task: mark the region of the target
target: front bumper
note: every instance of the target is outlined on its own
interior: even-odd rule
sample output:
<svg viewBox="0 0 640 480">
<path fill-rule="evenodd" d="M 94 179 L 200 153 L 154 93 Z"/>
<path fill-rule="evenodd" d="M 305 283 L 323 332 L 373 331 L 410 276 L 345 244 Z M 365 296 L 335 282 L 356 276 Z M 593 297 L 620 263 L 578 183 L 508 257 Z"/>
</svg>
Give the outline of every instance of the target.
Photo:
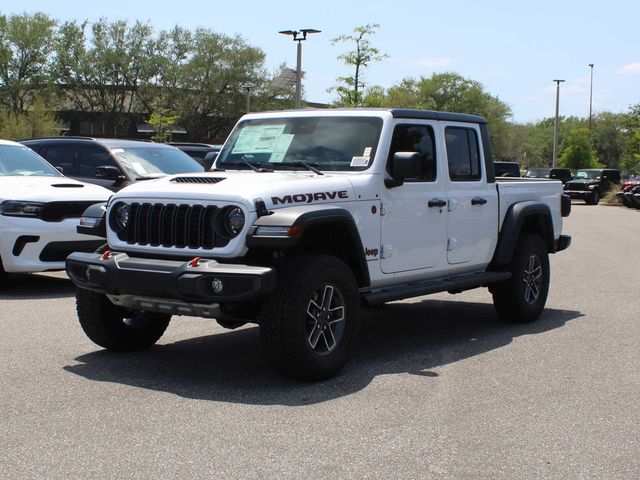
<svg viewBox="0 0 640 480">
<path fill-rule="evenodd" d="M 0 256 L 5 271 L 12 273 L 24 273 L 65 269 L 65 259 L 68 254 L 74 251 L 82 251 L 89 252 L 94 251 L 106 241 L 93 236 L 81 235 L 75 232 L 75 228 L 78 222 L 78 218 L 69 218 L 59 222 L 47 222 L 34 218 L 20 218 L 0 216 Z"/>
<path fill-rule="evenodd" d="M 265 267 L 230 264 L 221 264 L 214 260 L 182 261 L 138 258 L 115 252 L 108 254 L 90 254 L 77 252 L 69 256 L 66 262 L 66 272 L 69 277 L 78 287 L 91 290 L 111 296 L 174 300 L 191 304 L 206 305 L 223 302 L 234 303 L 257 299 L 274 291 L 276 275 L 275 270 Z"/>
<path fill-rule="evenodd" d="M 595 190 L 564 190 L 564 193 L 568 195 L 573 199 L 584 199 L 592 195 L 594 191 Z"/>
</svg>

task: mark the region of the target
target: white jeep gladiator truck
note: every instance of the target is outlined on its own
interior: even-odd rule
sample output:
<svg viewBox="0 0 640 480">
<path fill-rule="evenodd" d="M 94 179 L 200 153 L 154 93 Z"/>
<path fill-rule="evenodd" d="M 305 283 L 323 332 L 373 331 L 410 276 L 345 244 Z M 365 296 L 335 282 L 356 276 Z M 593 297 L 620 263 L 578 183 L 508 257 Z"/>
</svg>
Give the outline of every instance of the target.
<svg viewBox="0 0 640 480">
<path fill-rule="evenodd" d="M 391 109 L 355 109 L 351 110 L 312 110 L 250 114 L 241 118 L 221 150 L 212 171 L 202 174 L 177 175 L 133 185 L 113 195 L 105 208 L 95 206 L 85 212 L 78 231 L 106 236 L 107 244 L 96 253 L 74 253 L 67 258 L 66 271 L 78 288 L 77 311 L 82 328 L 93 342 L 107 349 L 129 351 L 150 347 L 162 336 L 173 314 L 214 318 L 223 326 L 233 328 L 249 322 L 258 322 L 267 357 L 278 371 L 295 378 L 317 380 L 335 375 L 348 361 L 358 329 L 360 307 L 445 291 L 453 293 L 479 287 L 489 287 L 499 317 L 516 322 L 532 322 L 543 312 L 549 287 L 550 271 L 548 255 L 569 247 L 570 237 L 562 234 L 563 216 L 570 215 L 570 200 L 557 180 L 495 179 L 487 125 L 482 117 L 440 112 Z"/>
</svg>

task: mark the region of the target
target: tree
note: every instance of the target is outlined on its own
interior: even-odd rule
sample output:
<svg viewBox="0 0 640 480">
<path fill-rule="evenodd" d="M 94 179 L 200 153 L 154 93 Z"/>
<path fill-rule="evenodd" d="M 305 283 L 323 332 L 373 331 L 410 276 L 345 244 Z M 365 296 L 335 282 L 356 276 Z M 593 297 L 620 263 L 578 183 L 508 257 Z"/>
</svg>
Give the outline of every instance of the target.
<svg viewBox="0 0 640 480">
<path fill-rule="evenodd" d="M 43 13 L 25 14 L 8 16 L 0 15 L 0 103 L 14 112 L 24 112 L 37 91 L 43 91 L 49 82 L 50 68 L 50 56 L 53 46 L 53 37 L 56 21 Z"/>
<path fill-rule="evenodd" d="M 64 94 L 63 98 L 71 100 L 73 107 L 82 111 L 99 112 L 105 115 L 115 134 L 124 126 L 124 115 L 134 111 L 140 84 L 149 82 L 157 70 L 155 50 L 155 43 L 152 37 L 153 30 L 150 25 L 138 21 L 131 26 L 125 21 L 110 22 L 103 18 L 89 27 L 88 22 L 78 23 L 74 21 L 64 23 L 60 28 L 57 36 L 55 70 Z M 91 36 L 87 40 L 87 30 L 90 30 Z"/>
<path fill-rule="evenodd" d="M 158 106 L 150 113 L 147 123 L 153 127 L 156 133 L 150 138 L 155 142 L 165 143 L 171 140 L 172 131 L 179 119 L 178 115 L 170 109 Z"/>
<path fill-rule="evenodd" d="M 626 143 L 624 133 L 624 127 L 625 115 L 608 112 L 602 112 L 593 116 L 591 136 L 592 143 L 598 157 L 599 162 L 611 168 L 618 168 L 622 159 Z"/>
<path fill-rule="evenodd" d="M 60 125 L 52 113 L 45 108 L 44 100 L 36 99 L 33 104 L 30 110 L 26 112 L 17 112 L 5 110 L 0 110 L 0 139 L 18 140 L 28 138 L 56 135 L 60 133 L 61 129 Z"/>
<path fill-rule="evenodd" d="M 362 106 L 364 97 L 363 95 L 366 85 L 364 81 L 364 70 L 372 62 L 380 61 L 387 57 L 387 54 L 382 54 L 378 48 L 372 46 L 369 39 L 381 25 L 378 24 L 368 24 L 354 28 L 353 34 L 345 35 L 341 35 L 331 40 L 332 46 L 341 43 L 350 43 L 355 44 L 355 49 L 340 55 L 336 57 L 349 67 L 354 67 L 353 75 L 344 77 L 340 77 L 336 80 L 342 84 L 333 88 L 339 94 L 339 99 L 335 104 L 339 106 L 352 107 Z"/>
<path fill-rule="evenodd" d="M 421 77 L 420 79 L 406 78 L 388 89 L 384 95 L 379 88 L 375 90 L 370 90 L 362 103 L 369 104 L 375 100 L 376 105 L 392 108 L 411 108 L 443 111 L 481 115 L 488 120 L 490 128 L 490 135 L 496 158 L 507 159 L 506 121 L 511 115 L 510 107 L 499 99 L 489 94 L 479 82 L 465 78 L 455 72 L 435 73 L 430 77 Z M 369 99 L 369 92 L 373 96 Z"/>
<path fill-rule="evenodd" d="M 602 166 L 598 163 L 596 154 L 591 145 L 589 136 L 589 132 L 587 128 L 577 128 L 570 131 L 563 143 L 563 150 L 559 160 L 560 166 L 572 169 L 595 168 Z"/>
<path fill-rule="evenodd" d="M 636 174 L 640 174 L 640 104 L 636 104 L 630 108 L 625 118 L 624 123 L 625 148 L 623 153 L 622 168 L 630 173 Z"/>
</svg>

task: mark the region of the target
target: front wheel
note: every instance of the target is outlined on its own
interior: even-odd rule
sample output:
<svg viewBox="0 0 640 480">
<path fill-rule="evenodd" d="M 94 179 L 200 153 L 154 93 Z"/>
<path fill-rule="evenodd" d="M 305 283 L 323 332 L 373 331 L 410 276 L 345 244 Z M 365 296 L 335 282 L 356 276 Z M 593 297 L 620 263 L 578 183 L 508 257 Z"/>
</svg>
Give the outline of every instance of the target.
<svg viewBox="0 0 640 480">
<path fill-rule="evenodd" d="M 275 292 L 263 305 L 260 318 L 261 336 L 266 353 L 273 366 L 281 373 L 292 378 L 311 381 L 322 380 L 333 376 L 341 370 L 349 359 L 359 327 L 359 300 L 357 283 L 347 265 L 337 258 L 327 255 L 303 255 L 285 260 L 277 268 L 278 279 Z"/>
<path fill-rule="evenodd" d="M 81 327 L 87 336 L 96 344 L 106 349 L 120 351 L 134 351 L 146 349 L 155 344 L 163 334 L 169 323 L 172 316 L 155 313 L 131 311 L 114 305 L 105 295 L 97 293 L 84 289 L 79 289 L 76 298 L 77 313 Z"/>
<path fill-rule="evenodd" d="M 595 190 L 585 199 L 585 203 L 589 205 L 598 205 L 598 204 L 600 200 L 600 193 L 596 190 Z"/>
<path fill-rule="evenodd" d="M 527 323 L 536 320 L 544 308 L 548 294 L 550 279 L 550 269 L 547 249 L 544 241 L 538 236 L 523 234 L 518 241 L 512 260 L 510 268 L 512 275 L 510 279 L 491 286 L 494 305 L 499 316 L 504 320 L 517 323 Z"/>
</svg>

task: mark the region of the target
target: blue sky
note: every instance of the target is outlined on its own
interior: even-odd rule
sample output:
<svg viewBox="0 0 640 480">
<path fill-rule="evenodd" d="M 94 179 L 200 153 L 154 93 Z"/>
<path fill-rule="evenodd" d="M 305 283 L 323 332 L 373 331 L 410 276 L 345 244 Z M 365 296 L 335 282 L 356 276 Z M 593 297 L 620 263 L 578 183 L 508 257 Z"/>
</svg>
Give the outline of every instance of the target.
<svg viewBox="0 0 640 480">
<path fill-rule="evenodd" d="M 323 31 L 303 43 L 303 68 L 306 72 L 304 83 L 307 100 L 329 103 L 334 96 L 326 91 L 334 85 L 336 77 L 350 73 L 335 57 L 347 49 L 345 45 L 332 46 L 331 39 L 368 22 L 382 25 L 371 41 L 390 57 L 367 68 L 365 80 L 369 83 L 388 87 L 407 77 L 430 76 L 433 72 L 454 71 L 481 82 L 487 90 L 511 106 L 514 121 L 527 122 L 553 116 L 555 105 L 554 78 L 566 79 L 561 88 L 560 115 L 589 116 L 589 63 L 594 63 L 593 110 L 621 112 L 640 102 L 640 0 L 579 1 L 541 0 L 526 2 L 496 0 L 476 1 L 410 0 L 401 2 L 372 0 L 274 1 L 224 1 L 185 0 L 168 2 L 141 0 L 92 2 L 71 0 L 2 0 L 0 11 L 4 14 L 42 11 L 60 20 L 106 18 L 150 21 L 156 29 L 167 29 L 177 24 L 192 28 L 203 26 L 225 34 L 241 34 L 250 44 L 261 47 L 267 55 L 267 68 L 274 70 L 283 62 L 295 69 L 295 45 L 291 38 L 277 34 L 279 30 L 313 28 Z"/>
</svg>

